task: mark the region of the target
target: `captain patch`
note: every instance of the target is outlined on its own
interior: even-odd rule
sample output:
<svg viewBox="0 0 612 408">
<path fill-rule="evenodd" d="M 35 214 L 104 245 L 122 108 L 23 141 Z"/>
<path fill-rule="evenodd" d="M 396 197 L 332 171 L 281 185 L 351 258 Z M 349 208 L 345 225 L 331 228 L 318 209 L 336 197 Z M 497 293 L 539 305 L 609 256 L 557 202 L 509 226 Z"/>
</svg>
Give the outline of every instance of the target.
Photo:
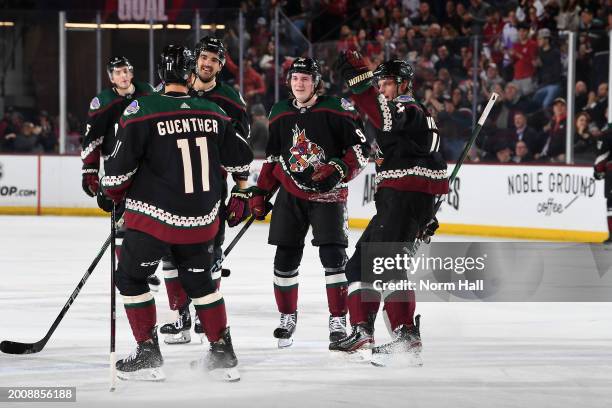
<svg viewBox="0 0 612 408">
<path fill-rule="evenodd" d="M 123 114 L 126 116 L 134 114 L 138 112 L 140 108 L 140 107 L 137 100 L 132 101 L 125 110 Z"/>
<path fill-rule="evenodd" d="M 348 100 L 345 98 L 341 98 L 341 105 L 344 110 L 354 110 L 353 104 Z"/>
<path fill-rule="evenodd" d="M 91 101 L 89 106 L 90 110 L 95 110 L 99 109 L 101 105 L 98 97 L 94 97 Z"/>
</svg>

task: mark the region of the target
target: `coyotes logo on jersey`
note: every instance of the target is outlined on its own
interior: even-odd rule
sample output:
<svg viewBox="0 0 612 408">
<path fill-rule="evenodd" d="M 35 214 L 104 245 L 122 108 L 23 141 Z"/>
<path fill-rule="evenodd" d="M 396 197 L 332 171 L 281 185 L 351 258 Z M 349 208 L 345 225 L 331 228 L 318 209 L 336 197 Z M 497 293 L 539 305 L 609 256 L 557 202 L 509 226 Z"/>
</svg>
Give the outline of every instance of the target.
<svg viewBox="0 0 612 408">
<path fill-rule="evenodd" d="M 291 157 L 289 158 L 290 170 L 292 172 L 303 172 L 311 165 L 315 170 L 321 165 L 325 155 L 323 149 L 318 145 L 307 138 L 306 135 L 305 129 L 301 129 L 296 125 L 293 131 L 293 145 L 290 149 Z"/>
</svg>

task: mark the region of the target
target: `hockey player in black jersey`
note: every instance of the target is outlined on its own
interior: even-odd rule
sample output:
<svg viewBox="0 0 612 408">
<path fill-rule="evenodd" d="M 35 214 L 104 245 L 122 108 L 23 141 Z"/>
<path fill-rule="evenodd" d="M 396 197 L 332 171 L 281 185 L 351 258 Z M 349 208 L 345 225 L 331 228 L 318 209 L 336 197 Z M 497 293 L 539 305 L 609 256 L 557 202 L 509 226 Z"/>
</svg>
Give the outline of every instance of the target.
<svg viewBox="0 0 612 408">
<path fill-rule="evenodd" d="M 124 110 L 135 98 L 151 94 L 153 90 L 149 84 L 141 82 L 133 81 L 134 76 L 133 72 L 134 68 L 127 58 L 123 56 L 115 56 L 110 58 L 106 67 L 109 79 L 113 86 L 104 90 L 91 100 L 82 143 L 81 159 L 83 163 L 82 170 L 82 187 L 85 193 L 92 197 L 97 196 L 98 207 L 110 213 L 112 204 L 99 190 L 99 171 L 101 158 L 110 155 L 114 146 L 115 126 Z M 121 245 L 125 230 L 121 227 L 117 233 L 117 239 L 116 252 L 119 257 Z M 153 290 L 157 290 L 161 282 L 154 274 L 149 277 L 149 283 Z M 119 218 L 122 211 L 122 206 L 119 210 Z"/>
<path fill-rule="evenodd" d="M 312 244 L 319 247 L 319 256 L 324 269 L 329 312 L 330 341 L 343 337 L 346 332 L 346 279 L 344 273 L 346 258 L 345 248 L 348 244 L 346 202 L 348 192 L 347 183 L 367 165 L 368 147 L 355 110 L 348 100 L 318 94 L 322 86 L 320 69 L 317 62 L 309 58 L 297 58 L 288 70 L 287 83 L 293 97 L 275 104 L 269 114 L 269 138 L 266 150 L 266 159 L 250 200 L 251 212 L 260 218 L 265 216 L 267 196 L 279 187 L 271 220 L 268 243 L 277 246 L 274 262 L 274 292 L 278 309 L 281 314 L 280 324 L 274 332 L 280 348 L 290 346 L 297 321 L 298 270 L 302 257 L 305 237 L 310 226 L 314 237 Z"/>
<path fill-rule="evenodd" d="M 236 369 L 237 360 L 232 347 L 223 297 L 213 282 L 210 271 L 214 259 L 213 248 L 220 221 L 219 217 L 224 179 L 220 167 L 238 168 L 249 165 L 253 157 L 249 145 L 236 134 L 226 113 L 215 104 L 205 100 L 190 98 L 187 92 L 187 81 L 193 69 L 194 60 L 191 51 L 185 47 L 167 46 L 161 55 L 158 70 L 165 85 L 165 92 L 136 99 L 126 108 L 120 120 L 113 154 L 105 162 L 105 175 L 100 182 L 106 193 L 116 202 L 125 199 L 125 223 L 127 230 L 123 245 L 123 255 L 117 271 L 116 282 L 123 299 L 127 317 L 138 345 L 136 351 L 116 364 L 119 377 L 123 379 L 160 380 L 165 378 L 161 369 L 163 362 L 157 339 L 155 302 L 146 283 L 146 277 L 154 271 L 163 255 L 170 252 L 177 265 L 179 279 L 200 317 L 210 344 L 210 351 L 204 359 L 204 367 L 226 380 L 239 379 Z"/>
<path fill-rule="evenodd" d="M 195 98 L 203 98 L 215 103 L 223 109 L 230 118 L 237 135 L 245 140 L 249 140 L 249 131 L 250 127 L 245 103 L 241 95 L 230 86 L 216 79 L 224 66 L 226 52 L 224 44 L 217 38 L 207 36 L 202 38 L 196 45 L 194 49 L 194 55 L 196 62 L 193 76 L 189 83 L 190 87 L 189 95 Z M 179 281 L 176 268 L 170 256 L 163 258 L 164 277 L 171 310 L 176 310 L 180 313 L 177 321 L 161 326 L 160 332 L 166 335 L 165 342 L 169 344 L 179 344 L 191 342 L 190 332 L 192 319 L 189 310 L 189 300 Z M 230 198 L 227 208 L 224 201 L 227 196 L 227 184 L 224 184 L 223 201 L 220 210 L 221 220 L 227 219 L 228 226 L 233 227 L 237 225 L 250 215 L 248 208 L 248 181 L 249 171 L 247 167 L 241 169 L 235 168 L 224 168 L 223 172 L 230 171 L 236 184 L 232 189 Z M 221 261 L 225 230 L 224 222 L 221 222 L 215 241 L 215 261 Z M 219 288 L 222 273 L 221 268 L 213 274 L 213 279 Z M 195 324 L 195 333 L 202 335 L 202 327 L 196 315 Z"/>
<path fill-rule="evenodd" d="M 367 243 L 394 242 L 411 243 L 435 232 L 438 223 L 432 220 L 435 195 L 448 193 L 448 182 L 445 162 L 439 153 L 440 139 L 433 119 L 422 104 L 418 103 L 411 95 L 413 69 L 406 61 L 393 60 L 382 63 L 374 72 L 368 70 L 361 56 L 357 52 L 341 53 L 338 63 L 338 69 L 352 92 L 357 108 L 366 115 L 377 130 L 376 141 L 379 147 L 376 170 L 377 191 L 375 196 L 376 212 L 356 246 L 356 250 L 347 264 L 346 273 L 349 284 L 348 303 L 352 333 L 345 338 L 331 344 L 329 350 L 351 352 L 372 347 L 372 364 L 384 365 L 387 358 L 397 352 L 406 356 L 413 356 L 416 363 L 420 360 L 421 343 L 419 323 L 420 317 L 413 318 L 415 307 L 414 291 L 404 290 L 391 290 L 380 293 L 374 289 L 371 271 L 362 269 L 361 253 L 368 250 Z M 384 303 L 383 311 L 395 338 L 391 343 L 374 347 L 374 320 L 379 308 L 381 296 Z M 397 278 L 406 279 L 404 270 Z M 372 84 L 372 78 L 379 90 Z"/>
<path fill-rule="evenodd" d="M 594 164 L 594 178 L 597 180 L 605 180 L 604 188 L 605 195 L 607 202 L 607 222 L 609 234 L 608 238 L 603 242 L 606 244 L 612 244 L 612 159 L 610 158 L 612 147 L 612 128 L 609 123 L 607 130 L 606 129 L 597 142 L 597 157 Z"/>
</svg>

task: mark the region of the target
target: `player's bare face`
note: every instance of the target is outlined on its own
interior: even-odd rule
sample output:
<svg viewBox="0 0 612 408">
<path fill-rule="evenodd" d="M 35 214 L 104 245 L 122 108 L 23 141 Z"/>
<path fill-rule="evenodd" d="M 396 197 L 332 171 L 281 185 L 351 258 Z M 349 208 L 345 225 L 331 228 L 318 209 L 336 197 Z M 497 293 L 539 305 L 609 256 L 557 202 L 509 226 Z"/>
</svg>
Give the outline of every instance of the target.
<svg viewBox="0 0 612 408">
<path fill-rule="evenodd" d="M 312 96 L 314 92 L 314 83 L 311 75 L 307 74 L 298 73 L 294 73 L 291 75 L 290 82 L 291 90 L 297 101 L 303 103 L 308 101 Z"/>
<path fill-rule="evenodd" d="M 198 75 L 200 79 L 204 82 L 208 82 L 215 78 L 216 74 L 220 71 L 222 67 L 221 62 L 216 54 L 212 52 L 206 51 L 202 51 L 199 56 L 197 61 Z"/>
<path fill-rule="evenodd" d="M 384 95 L 385 99 L 389 101 L 395 99 L 398 95 L 398 84 L 394 79 L 390 78 L 383 78 L 378 81 L 378 90 L 380 94 Z"/>
<path fill-rule="evenodd" d="M 125 90 L 129 89 L 132 83 L 133 78 L 133 74 L 131 70 L 126 66 L 122 67 L 114 68 L 111 74 L 111 81 L 116 88 L 120 90 Z"/>
</svg>

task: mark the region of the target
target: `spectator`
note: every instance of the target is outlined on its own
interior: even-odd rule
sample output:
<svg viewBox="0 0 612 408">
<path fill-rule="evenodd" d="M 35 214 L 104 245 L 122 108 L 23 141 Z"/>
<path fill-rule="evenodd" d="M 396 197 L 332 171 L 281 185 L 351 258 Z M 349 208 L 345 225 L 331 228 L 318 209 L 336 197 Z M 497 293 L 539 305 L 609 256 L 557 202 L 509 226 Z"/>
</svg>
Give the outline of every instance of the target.
<svg viewBox="0 0 612 408">
<path fill-rule="evenodd" d="M 265 84 L 261 75 L 252 67 L 252 63 L 249 59 L 245 59 L 243 72 L 244 78 L 244 83 L 243 90 L 248 104 L 259 103 L 265 94 L 266 90 Z M 226 66 L 228 70 L 236 79 L 236 84 L 235 86 L 239 88 L 239 69 L 232 59 L 229 54 L 226 54 Z"/>
<path fill-rule="evenodd" d="M 499 107 L 496 107 L 495 112 L 492 112 L 494 120 L 492 121 L 498 129 L 510 129 L 514 123 L 514 114 L 518 111 L 526 113 L 533 111 L 533 103 L 528 99 L 520 96 L 519 90 L 515 83 L 511 82 L 507 84 L 503 94 L 503 100 Z"/>
<path fill-rule="evenodd" d="M 556 98 L 553 102 L 553 116 L 550 122 L 544 128 L 546 137 L 546 141 L 541 153 L 535 155 L 535 159 L 547 159 L 554 162 L 561 162 L 565 161 L 565 157 L 566 123 L 567 112 L 565 98 Z"/>
<path fill-rule="evenodd" d="M 440 45 L 437 50 L 437 55 L 438 59 L 434 66 L 436 70 L 447 69 L 451 75 L 455 78 L 459 77 L 460 73 L 459 72 L 460 60 L 454 54 L 450 54 L 448 49 L 446 45 Z"/>
<path fill-rule="evenodd" d="M 591 119 L 596 126 L 601 129 L 605 126 L 607 122 L 605 116 L 605 112 L 607 108 L 608 102 L 608 83 L 603 83 L 598 86 L 596 96 L 592 93 L 589 98 L 588 105 L 586 110 L 589 114 Z"/>
<path fill-rule="evenodd" d="M 553 100 L 558 96 L 561 90 L 561 60 L 559 50 L 551 47 L 551 33 L 546 27 L 538 31 L 538 56 L 535 62 L 538 69 L 539 87 L 533 97 L 534 102 L 538 103 L 543 108 L 547 108 L 551 105 Z"/>
<path fill-rule="evenodd" d="M 437 22 L 436 17 L 431 14 L 429 4 L 426 2 L 421 2 L 419 8 L 419 13 L 418 17 L 412 19 L 412 24 L 418 31 L 423 32 L 427 31 L 428 27 L 432 24 Z"/>
<path fill-rule="evenodd" d="M 19 133 L 15 137 L 13 146 L 14 152 L 19 153 L 29 153 L 34 152 L 37 144 L 37 136 L 35 133 L 35 125 L 31 122 L 24 122 Z"/>
<path fill-rule="evenodd" d="M 518 40 L 518 21 L 516 17 L 516 13 L 513 11 L 509 11 L 508 18 L 504 26 L 502 33 L 502 41 L 503 47 L 507 49 L 511 49 Z"/>
<path fill-rule="evenodd" d="M 480 0 L 470 0 L 470 6 L 467 14 L 464 18 L 465 21 L 471 23 L 471 28 L 472 34 L 481 35 L 483 27 L 487 21 L 487 15 L 490 8 L 489 4 Z"/>
<path fill-rule="evenodd" d="M 504 26 L 504 23 L 501 18 L 500 10 L 492 7 L 487 8 L 487 18 L 486 23 L 483 28 L 484 43 L 490 47 L 492 47 L 495 42 L 499 40 L 502 34 Z"/>
<path fill-rule="evenodd" d="M 588 93 L 587 84 L 583 81 L 577 81 L 575 89 L 575 107 L 576 111 L 581 111 L 587 109 Z"/>
<path fill-rule="evenodd" d="M 568 0 L 564 2 L 564 3 L 560 13 L 557 17 L 557 28 L 560 30 L 566 30 L 575 32 L 578 31 L 579 26 L 580 22 L 580 12 L 581 8 L 578 4 L 579 0 Z"/>
<path fill-rule="evenodd" d="M 535 152 L 540 150 L 542 146 L 541 145 L 539 136 L 537 132 L 532 128 L 528 126 L 526 117 L 524 113 L 518 110 L 514 115 L 514 138 L 513 142 L 515 143 L 519 141 L 525 142 L 530 152 Z"/>
<path fill-rule="evenodd" d="M 340 38 L 337 43 L 336 48 L 337 52 L 352 51 L 357 49 L 356 45 L 357 41 L 351 30 L 348 25 L 342 25 L 340 32 Z"/>
<path fill-rule="evenodd" d="M 504 142 L 498 145 L 495 149 L 495 161 L 498 163 L 510 163 L 512 158 L 512 150 L 510 146 Z"/>
<path fill-rule="evenodd" d="M 499 74 L 496 64 L 492 62 L 488 64 L 486 71 L 482 72 L 480 76 L 481 84 L 481 90 L 485 98 L 485 99 L 489 99 L 492 90 L 494 86 L 498 84 L 504 86 L 504 81 Z"/>
<path fill-rule="evenodd" d="M 534 89 L 533 77 L 535 73 L 535 62 L 537 54 L 537 44 L 529 38 L 529 27 L 522 23 L 519 27 L 519 41 L 513 45 L 510 54 L 514 62 L 514 77 L 513 81 L 518 87 L 522 96 L 531 94 Z"/>
<path fill-rule="evenodd" d="M 419 14 L 420 0 L 402 0 L 401 2 L 402 8 L 404 12 L 410 19 L 418 17 Z"/>
<path fill-rule="evenodd" d="M 266 25 L 266 19 L 263 17 L 259 17 L 255 28 L 252 34 L 251 40 L 251 44 L 255 45 L 259 47 L 265 47 L 270 40 L 271 34 Z"/>
<path fill-rule="evenodd" d="M 0 142 L 0 147 L 2 151 L 7 152 L 14 152 L 15 148 L 14 145 L 17 135 L 21 130 L 24 123 L 22 115 L 18 112 L 11 110 L 7 118 L 8 123 L 5 127 L 4 134 Z"/>
<path fill-rule="evenodd" d="M 588 113 L 584 112 L 580 112 L 576 117 L 575 122 L 574 153 L 574 163 L 585 163 L 592 164 L 597 156 L 597 149 L 596 145 L 597 139 L 594 135 L 590 127 L 590 117 Z"/>
<path fill-rule="evenodd" d="M 512 161 L 518 164 L 532 162 L 533 160 L 533 156 L 527 144 L 524 141 L 520 140 L 516 142 L 514 150 L 514 156 L 512 157 Z"/>
<path fill-rule="evenodd" d="M 524 22 L 528 20 L 528 16 L 529 8 L 533 7 L 536 11 L 536 17 L 538 18 L 543 15 L 544 11 L 544 6 L 540 0 L 520 0 L 516 10 L 516 15 L 519 22 Z"/>
<path fill-rule="evenodd" d="M 268 139 L 268 120 L 265 109 L 262 104 L 255 104 L 251 110 L 252 122 L 250 136 L 249 140 L 254 153 L 257 156 L 264 157 Z"/>
<path fill-rule="evenodd" d="M 46 153 L 56 152 L 58 145 L 58 141 L 52 124 L 46 111 L 42 111 L 39 116 L 39 125 L 35 127 L 35 132 L 37 135 L 37 142 L 36 142 L 39 147 L 39 149 Z"/>
</svg>

